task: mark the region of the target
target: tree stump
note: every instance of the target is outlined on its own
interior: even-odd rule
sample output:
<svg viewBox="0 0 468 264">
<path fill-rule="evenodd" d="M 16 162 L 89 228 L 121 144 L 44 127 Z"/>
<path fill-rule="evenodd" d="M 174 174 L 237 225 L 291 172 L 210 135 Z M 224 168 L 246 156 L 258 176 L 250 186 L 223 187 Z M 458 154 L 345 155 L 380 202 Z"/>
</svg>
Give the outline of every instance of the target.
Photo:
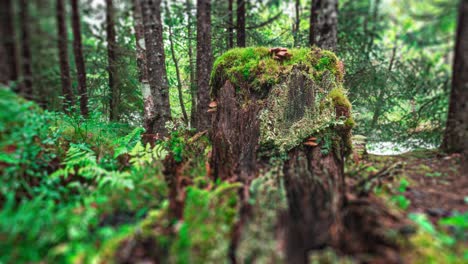
<svg viewBox="0 0 468 264">
<path fill-rule="evenodd" d="M 343 78 L 343 65 L 332 52 L 316 48 L 284 50 L 288 55 L 279 60 L 276 53 L 266 48 L 246 48 L 230 50 L 219 58 L 214 65 L 211 83 L 212 107 L 209 111 L 213 113 L 211 137 L 213 145 L 211 162 L 213 177 L 225 180 L 242 182 L 245 187 L 239 194 L 242 202 L 239 222 L 236 226 L 233 235 L 231 261 L 236 262 L 236 252 L 243 227 L 251 218 L 252 213 L 249 209 L 249 185 L 254 179 L 273 170 L 280 171 L 274 174 L 283 182 L 287 200 L 287 207 L 282 222 L 284 233 L 281 244 L 289 263 L 306 263 L 310 250 L 319 249 L 331 244 L 339 231 L 339 219 L 338 214 L 344 202 L 344 156 L 351 150 L 350 131 L 354 124 L 351 114 L 351 105 L 342 86 Z"/>
</svg>

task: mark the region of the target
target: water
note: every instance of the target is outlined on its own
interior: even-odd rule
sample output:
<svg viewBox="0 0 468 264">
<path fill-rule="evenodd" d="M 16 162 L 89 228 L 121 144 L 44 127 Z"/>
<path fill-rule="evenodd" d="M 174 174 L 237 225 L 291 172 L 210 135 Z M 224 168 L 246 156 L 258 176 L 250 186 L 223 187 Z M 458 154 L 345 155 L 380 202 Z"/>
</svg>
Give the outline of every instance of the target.
<svg viewBox="0 0 468 264">
<path fill-rule="evenodd" d="M 435 145 L 426 143 L 420 140 L 413 140 L 410 142 L 401 143 L 395 142 L 370 142 L 366 144 L 368 154 L 379 155 L 398 155 L 406 153 L 412 151 L 416 149 L 433 149 L 437 148 Z"/>
</svg>

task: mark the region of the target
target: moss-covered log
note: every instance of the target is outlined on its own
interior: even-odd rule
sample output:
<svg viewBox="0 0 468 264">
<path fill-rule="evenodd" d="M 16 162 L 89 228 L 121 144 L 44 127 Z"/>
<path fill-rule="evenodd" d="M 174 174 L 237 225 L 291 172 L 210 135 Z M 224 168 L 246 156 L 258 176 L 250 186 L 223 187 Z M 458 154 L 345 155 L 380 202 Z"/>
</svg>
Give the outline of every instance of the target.
<svg viewBox="0 0 468 264">
<path fill-rule="evenodd" d="M 333 53 L 315 48 L 290 50 L 282 56 L 277 56 L 277 50 L 270 50 L 266 48 L 246 48 L 229 50 L 215 62 L 212 77 L 212 102 L 213 122 L 211 137 L 213 142 L 212 163 L 214 177 L 226 180 L 241 181 L 245 187 L 240 193 L 242 204 L 240 214 L 240 219 L 233 236 L 232 254 L 231 259 L 236 262 L 235 252 L 246 231 L 241 230 L 248 221 L 255 221 L 254 210 L 249 210 L 249 184 L 260 175 L 265 175 L 274 170 L 279 182 L 283 182 L 287 197 L 287 211 L 281 222 L 285 233 L 278 243 L 285 251 L 289 263 L 305 263 L 310 250 L 321 248 L 332 243 L 332 236 L 338 232 L 338 212 L 342 206 L 344 198 L 344 186 L 343 163 L 344 157 L 350 150 L 350 132 L 354 122 L 351 116 L 351 107 L 342 84 L 344 67 Z"/>
</svg>

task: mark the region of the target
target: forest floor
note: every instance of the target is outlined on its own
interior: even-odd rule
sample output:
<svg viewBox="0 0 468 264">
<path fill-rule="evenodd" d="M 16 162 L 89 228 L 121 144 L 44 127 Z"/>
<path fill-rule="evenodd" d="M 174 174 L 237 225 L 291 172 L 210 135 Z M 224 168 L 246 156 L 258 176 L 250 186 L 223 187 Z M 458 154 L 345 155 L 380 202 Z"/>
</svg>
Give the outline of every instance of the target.
<svg viewBox="0 0 468 264">
<path fill-rule="evenodd" d="M 383 200 L 385 204 L 399 215 L 406 221 L 410 219 L 417 228 L 413 230 L 410 228 L 408 237 L 411 242 L 402 248 L 404 259 L 411 263 L 468 263 L 468 177 L 460 174 L 461 158 L 459 154 L 447 155 L 436 150 L 418 150 L 403 154 L 386 156 L 382 155 L 366 155 L 359 163 L 347 164 L 347 171 L 348 181 L 359 182 L 360 179 L 367 179 L 367 186 L 360 188 L 367 188 Z M 355 183 L 350 186 L 360 186 Z"/>
</svg>

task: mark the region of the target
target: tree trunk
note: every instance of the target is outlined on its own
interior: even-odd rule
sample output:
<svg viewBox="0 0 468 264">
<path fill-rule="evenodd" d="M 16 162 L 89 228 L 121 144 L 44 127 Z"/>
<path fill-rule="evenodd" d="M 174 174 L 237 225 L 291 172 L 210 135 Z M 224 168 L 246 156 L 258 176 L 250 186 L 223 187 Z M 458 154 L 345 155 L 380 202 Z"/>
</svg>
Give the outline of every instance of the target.
<svg viewBox="0 0 468 264">
<path fill-rule="evenodd" d="M 228 0 L 228 38 L 227 42 L 228 46 L 228 49 L 230 49 L 234 47 L 234 30 L 233 11 L 233 0 Z"/>
<path fill-rule="evenodd" d="M 68 40 L 67 27 L 65 19 L 65 12 L 64 0 L 57 0 L 56 4 L 57 12 L 58 43 L 59 54 L 60 70 L 61 83 L 62 87 L 62 92 L 64 97 L 63 108 L 65 112 L 69 112 L 71 107 L 74 105 L 73 94 L 71 86 L 70 70 L 68 54 Z"/>
<path fill-rule="evenodd" d="M 295 3 L 295 22 L 293 26 L 294 48 L 295 46 L 296 48 L 299 44 L 299 40 L 300 24 L 300 0 L 296 0 Z"/>
<path fill-rule="evenodd" d="M 240 47 L 245 47 L 246 45 L 246 27 L 245 23 L 246 7 L 245 7 L 247 0 L 237 0 L 237 27 L 236 25 L 237 31 L 237 46 Z"/>
<path fill-rule="evenodd" d="M 161 2 L 160 0 L 139 0 L 143 16 L 144 33 L 149 80 L 151 96 L 154 97 L 152 101 L 153 105 L 145 105 L 145 108 L 151 109 L 151 119 L 149 120 L 149 129 L 148 133 L 153 134 L 159 134 L 156 136 L 163 136 L 167 134 L 167 130 L 165 126 L 166 122 L 171 120 L 170 106 L 169 101 L 169 91 L 165 63 L 164 45 L 163 40 L 161 14 L 160 10 Z"/>
<path fill-rule="evenodd" d="M 73 40 L 73 44 L 75 60 L 76 68 L 77 72 L 78 88 L 81 114 L 85 117 L 87 117 L 89 112 L 88 107 L 88 99 L 86 79 L 86 73 L 82 47 L 81 27 L 80 22 L 79 11 L 78 0 L 71 0 L 72 12 L 72 27 L 74 39 Z"/>
<path fill-rule="evenodd" d="M 115 19 L 115 13 L 113 4 L 113 0 L 106 0 L 106 29 L 107 35 L 108 67 L 108 72 L 109 78 L 108 78 L 110 94 L 109 109 L 110 107 L 110 121 L 119 121 L 120 89 L 119 85 L 117 81 L 118 76 L 117 75 L 117 50 L 116 35 L 114 17 Z"/>
<path fill-rule="evenodd" d="M 209 85 L 212 66 L 211 32 L 211 5 L 210 0 L 198 0 L 197 3 L 197 69 L 197 109 L 194 126 L 200 131 L 208 129 L 210 125 L 210 115 L 207 113 L 210 100 L 210 89 Z"/>
<path fill-rule="evenodd" d="M 197 99 L 197 88 L 195 84 L 195 71 L 193 55 L 192 41 L 193 37 L 192 30 L 192 4 L 191 0 L 187 0 L 186 3 L 187 26 L 187 45 L 189 61 L 189 65 L 190 77 L 189 81 L 190 83 L 191 101 L 192 105 L 191 106 L 191 113 L 190 122 L 192 126 L 196 122 L 195 117 L 196 119 Z"/>
<path fill-rule="evenodd" d="M 313 0 L 311 6 L 310 29 L 309 37 L 309 41 L 310 45 L 314 45 L 321 48 L 325 49 L 334 50 L 336 49 L 337 41 L 338 12 L 338 0 Z"/>
<path fill-rule="evenodd" d="M 169 40 L 171 53 L 171 57 L 173 61 L 175 68 L 176 71 L 177 85 L 178 92 L 179 102 L 183 116 L 183 121 L 184 119 L 185 124 L 188 124 L 188 117 L 183 99 L 182 83 L 178 61 L 175 54 L 175 50 L 174 46 L 172 28 L 172 22 L 170 22 L 168 26 Z M 169 18 L 170 16 L 170 10 L 168 5 L 166 1 L 166 14 Z"/>
<path fill-rule="evenodd" d="M 31 65 L 32 61 L 32 57 L 30 43 L 30 34 L 29 27 L 30 23 L 28 5 L 29 2 L 25 0 L 20 0 L 20 18 L 21 40 L 21 59 L 22 79 L 23 79 L 20 90 L 22 95 L 27 99 L 32 100 L 34 97 L 33 93 L 32 78 L 32 67 Z"/>
<path fill-rule="evenodd" d="M 143 114 L 143 126 L 147 132 L 152 130 L 151 123 L 154 118 L 152 113 L 154 104 L 149 83 L 148 74 L 146 54 L 143 23 L 141 5 L 137 2 L 140 0 L 133 0 L 133 11 L 135 32 L 136 46 L 136 53 L 137 65 L 139 69 L 139 78 L 144 105 Z"/>
<path fill-rule="evenodd" d="M 442 147 L 447 153 L 456 153 L 467 152 L 468 146 L 467 140 L 468 136 L 468 66 L 468 0 L 462 0 L 460 4 L 456 41 L 453 69 L 452 85 L 447 122 Z"/>
<path fill-rule="evenodd" d="M 331 92 L 335 83 L 342 82 L 339 72 L 333 77 L 330 72 L 324 73 L 329 81 L 317 81 L 308 75 L 309 68 L 314 66 L 300 63 L 290 67 L 281 66 L 281 62 L 275 62 L 279 68 L 278 77 L 276 84 L 269 83 L 259 86 L 253 83 L 238 82 L 228 76 L 236 76 L 237 72 L 225 74 L 235 62 L 218 62 L 214 74 L 212 92 L 217 104 L 211 135 L 213 146 L 211 163 L 215 178 L 242 182 L 245 188 L 239 192 L 241 203 L 239 222 L 235 228 L 230 252 L 235 252 L 238 246 L 244 224 L 248 222 L 251 212 L 249 202 L 249 183 L 259 175 L 266 175 L 273 169 L 270 161 L 276 158 L 281 161 L 280 166 L 284 181 L 288 207 L 285 222 L 284 248 L 289 263 L 306 263 L 309 251 L 331 245 L 335 238 L 336 228 L 340 222 L 338 213 L 344 203 L 344 154 L 349 151 L 350 127 L 346 125 L 330 126 L 323 131 L 314 130 L 311 124 L 321 127 L 320 123 L 325 120 L 350 119 L 350 105 L 345 96 L 330 100 L 334 102 L 326 106 L 327 110 L 318 110 L 328 98 L 334 98 Z M 260 79 L 263 71 L 269 74 L 276 69 L 274 65 L 263 66 L 266 59 L 271 65 L 271 54 L 260 49 L 245 49 L 246 52 L 258 52 L 261 59 L 257 62 L 259 67 L 249 64 Z M 230 59 L 243 59 L 242 51 L 233 50 Z M 312 49 L 310 55 L 319 58 L 326 56 L 320 50 Z M 332 58 L 338 70 L 339 60 Z M 231 260 L 235 260 L 235 253 L 231 253 Z M 321 103 L 315 103 L 321 98 Z"/>
<path fill-rule="evenodd" d="M 16 49 L 16 36 L 14 26 L 14 19 L 12 1 L 10 0 L 2 0 L 0 3 L 0 34 L 2 38 L 0 45 L 0 83 L 10 87 L 12 83 L 15 83 L 18 79 L 18 65 Z M 16 91 L 17 91 L 17 87 L 11 87 Z"/>
</svg>

